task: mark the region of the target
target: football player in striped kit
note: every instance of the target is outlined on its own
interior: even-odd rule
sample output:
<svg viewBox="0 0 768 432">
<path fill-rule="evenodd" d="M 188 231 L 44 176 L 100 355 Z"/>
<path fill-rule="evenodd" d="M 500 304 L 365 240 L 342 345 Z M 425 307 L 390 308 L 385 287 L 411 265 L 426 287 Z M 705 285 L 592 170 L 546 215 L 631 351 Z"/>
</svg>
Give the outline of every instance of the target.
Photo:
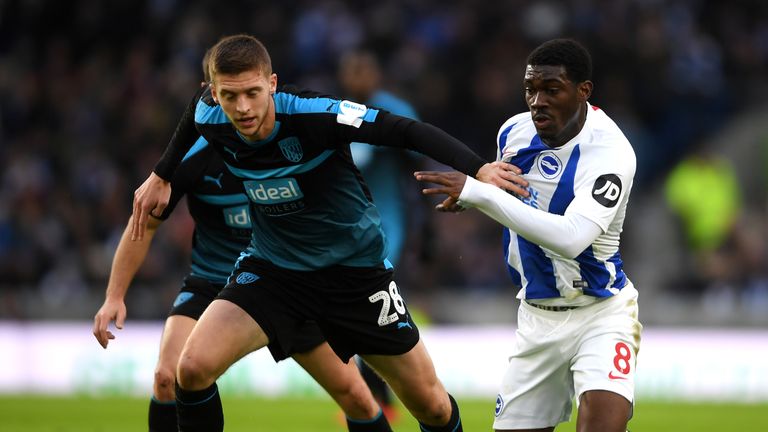
<svg viewBox="0 0 768 432">
<path fill-rule="evenodd" d="M 500 431 L 553 430 L 558 423 L 569 420 L 574 396 L 578 404 L 577 431 L 624 431 L 632 414 L 636 357 L 642 327 L 638 319 L 637 291 L 625 274 L 619 250 L 619 241 L 635 170 L 635 152 L 617 125 L 600 109 L 588 103 L 593 88 L 591 56 L 581 44 L 569 39 L 554 39 L 539 46 L 529 55 L 524 77 L 525 98 L 530 111 L 513 116 L 502 125 L 497 136 L 497 160 L 509 163 L 509 169 L 527 180 L 527 192 L 514 195 L 456 172 L 416 172 L 416 179 L 440 185 L 423 190 L 427 194 L 448 194 L 437 210 L 448 211 L 472 206 L 504 225 L 504 250 L 506 262 L 521 299 L 515 345 L 497 397 L 494 428 Z"/>
</svg>

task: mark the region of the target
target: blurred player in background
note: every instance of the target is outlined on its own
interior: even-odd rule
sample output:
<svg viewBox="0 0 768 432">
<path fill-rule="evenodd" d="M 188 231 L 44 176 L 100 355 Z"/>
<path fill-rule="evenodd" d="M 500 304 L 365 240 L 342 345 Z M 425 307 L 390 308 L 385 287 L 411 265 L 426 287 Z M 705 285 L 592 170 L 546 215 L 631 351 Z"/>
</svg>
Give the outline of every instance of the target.
<svg viewBox="0 0 768 432">
<path fill-rule="evenodd" d="M 381 216 L 381 224 L 387 241 L 389 261 L 397 268 L 402 254 L 408 222 L 406 207 L 408 201 L 401 182 L 405 177 L 400 173 L 413 172 L 419 155 L 409 152 L 383 147 L 378 147 L 363 143 L 353 142 L 350 147 L 354 162 L 363 176 Z M 414 108 L 407 102 L 382 88 L 382 72 L 378 61 L 372 52 L 362 50 L 348 52 L 342 56 L 339 65 L 338 75 L 342 96 L 369 106 L 383 109 L 395 114 L 414 119 L 418 119 Z M 365 380 L 390 420 L 395 419 L 396 413 L 391 392 L 385 382 L 363 361 L 359 360 L 358 364 Z"/>
<path fill-rule="evenodd" d="M 601 110 L 587 102 L 593 88 L 591 57 L 584 47 L 569 38 L 544 42 L 529 55 L 524 76 L 525 98 L 530 111 L 516 115 L 503 124 L 498 133 L 498 160 L 511 163 L 510 169 L 519 174 L 528 182 L 527 192 L 516 196 L 456 172 L 416 172 L 416 179 L 442 186 L 423 190 L 427 194 L 448 194 L 448 198 L 437 206 L 439 210 L 454 211 L 457 205 L 475 207 L 507 227 L 504 234 L 506 262 L 515 284 L 521 288 L 515 347 L 496 402 L 495 430 L 524 430 L 553 431 L 557 424 L 569 420 L 574 394 L 578 404 L 577 431 L 623 432 L 632 414 L 636 360 L 642 327 L 638 320 L 637 292 L 623 271 L 618 243 L 636 168 L 633 148 L 615 123 Z"/>
<path fill-rule="evenodd" d="M 334 351 L 345 362 L 358 353 L 381 374 L 420 424 L 422 431 L 462 431 L 458 407 L 437 377 L 430 358 L 395 283 L 377 210 L 351 156 L 348 143 L 355 141 L 414 149 L 456 168 L 514 190 L 520 190 L 511 180 L 517 180 L 497 164 L 489 164 L 448 134 L 432 126 L 349 101 L 284 87 L 279 90 L 267 49 L 252 36 L 238 35 L 224 38 L 213 47 L 210 58 L 211 86 L 184 114 L 176 134 L 197 139 L 196 127 L 222 157 L 229 170 L 241 178 L 250 202 L 253 228 L 251 243 L 239 259 L 229 282 L 199 319 L 183 349 L 179 363 L 176 394 L 180 431 L 223 431 L 223 413 L 215 380 L 231 365 L 250 352 L 269 346 L 276 360 L 283 358 L 302 322 L 315 319 Z M 133 238 L 141 240 L 149 213 L 162 212 L 170 194 L 169 180 L 194 139 L 180 139 L 170 145 L 146 182 L 135 192 Z"/>
<path fill-rule="evenodd" d="M 201 314 L 226 284 L 235 262 L 250 242 L 252 229 L 247 196 L 244 192 L 242 182 L 231 174 L 222 160 L 202 136 L 183 158 L 171 181 L 172 192 L 168 206 L 159 217 L 150 216 L 146 235 L 139 241 L 130 241 L 130 220 L 117 248 L 107 288 L 105 301 L 95 316 L 93 333 L 104 348 L 114 336 L 108 329 L 109 323 L 115 321 L 117 329 L 122 329 L 127 313 L 124 299 L 132 280 L 145 258 L 157 228 L 171 213 L 185 194 L 189 211 L 195 223 L 190 271 L 169 313 L 161 339 L 160 350 L 153 383 L 153 395 L 150 402 L 148 419 L 150 432 L 178 431 L 175 398 L 176 367 L 184 344 Z M 349 431 L 391 431 L 387 420 L 355 367 L 341 362 L 325 341 L 315 323 L 305 323 L 294 339 L 290 354 L 334 399 L 345 412 Z M 207 54 L 202 68 L 207 72 Z"/>
</svg>

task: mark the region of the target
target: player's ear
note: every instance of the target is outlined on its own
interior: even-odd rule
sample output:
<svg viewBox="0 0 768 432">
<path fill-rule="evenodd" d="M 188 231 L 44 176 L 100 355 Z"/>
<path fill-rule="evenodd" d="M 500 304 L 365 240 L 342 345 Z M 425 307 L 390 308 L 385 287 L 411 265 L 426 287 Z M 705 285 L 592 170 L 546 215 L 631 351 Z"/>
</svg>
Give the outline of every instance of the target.
<svg viewBox="0 0 768 432">
<path fill-rule="evenodd" d="M 216 88 L 214 82 L 212 81 L 208 84 L 211 91 L 211 95 L 214 101 L 214 102 L 218 104 L 218 100 L 216 92 Z"/>
<path fill-rule="evenodd" d="M 276 92 L 277 80 L 277 74 L 273 73 L 272 73 L 269 78 L 269 90 L 270 94 L 274 94 Z"/>
<path fill-rule="evenodd" d="M 588 100 L 591 95 L 593 88 L 593 83 L 589 79 L 578 84 L 577 87 L 578 95 L 581 101 L 584 102 Z"/>
</svg>

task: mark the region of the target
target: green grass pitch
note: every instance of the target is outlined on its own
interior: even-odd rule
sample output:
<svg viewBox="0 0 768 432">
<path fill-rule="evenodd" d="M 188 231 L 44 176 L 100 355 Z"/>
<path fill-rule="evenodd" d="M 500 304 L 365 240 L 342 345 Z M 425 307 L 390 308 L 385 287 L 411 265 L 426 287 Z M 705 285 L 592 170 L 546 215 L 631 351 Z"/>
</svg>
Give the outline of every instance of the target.
<svg viewBox="0 0 768 432">
<path fill-rule="evenodd" d="M 55 397 L 0 395 L 0 432 L 99 432 L 146 431 L 146 409 L 148 401 L 144 399 L 109 397 Z M 635 410 L 635 417 L 628 428 L 633 432 L 694 432 L 717 431 L 768 432 L 768 404 L 699 404 L 672 402 L 655 402 L 639 400 Z M 340 412 L 329 398 L 266 399 L 231 397 L 223 395 L 227 431 L 265 431 L 274 432 L 305 431 L 318 432 L 345 431 Z M 459 399 L 465 431 L 492 431 L 493 401 Z M 416 422 L 401 409 L 401 419 L 392 425 L 396 431 L 419 431 Z M 557 432 L 575 431 L 575 420 L 556 428 Z"/>
</svg>

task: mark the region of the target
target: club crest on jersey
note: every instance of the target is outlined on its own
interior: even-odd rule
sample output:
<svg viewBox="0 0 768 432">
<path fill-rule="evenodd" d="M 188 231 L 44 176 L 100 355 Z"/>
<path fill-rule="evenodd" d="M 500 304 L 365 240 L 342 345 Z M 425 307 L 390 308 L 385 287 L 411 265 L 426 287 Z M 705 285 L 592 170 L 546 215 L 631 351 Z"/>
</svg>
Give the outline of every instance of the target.
<svg viewBox="0 0 768 432">
<path fill-rule="evenodd" d="M 498 417 L 501 413 L 503 409 L 504 405 L 504 401 L 501 394 L 498 394 L 497 397 L 495 405 L 495 417 Z"/>
<path fill-rule="evenodd" d="M 241 272 L 236 278 L 236 282 L 239 284 L 243 285 L 248 284 L 254 282 L 260 278 L 255 274 L 248 272 Z"/>
<path fill-rule="evenodd" d="M 547 179 L 554 179 L 561 174 L 563 165 L 561 161 L 553 152 L 546 151 L 541 153 L 540 153 L 536 161 L 538 169 L 542 176 Z"/>
<path fill-rule="evenodd" d="M 303 149 L 299 140 L 295 137 L 289 137 L 278 142 L 279 147 L 282 153 L 285 158 L 292 162 L 298 162 L 302 159 L 303 155 Z"/>
</svg>

